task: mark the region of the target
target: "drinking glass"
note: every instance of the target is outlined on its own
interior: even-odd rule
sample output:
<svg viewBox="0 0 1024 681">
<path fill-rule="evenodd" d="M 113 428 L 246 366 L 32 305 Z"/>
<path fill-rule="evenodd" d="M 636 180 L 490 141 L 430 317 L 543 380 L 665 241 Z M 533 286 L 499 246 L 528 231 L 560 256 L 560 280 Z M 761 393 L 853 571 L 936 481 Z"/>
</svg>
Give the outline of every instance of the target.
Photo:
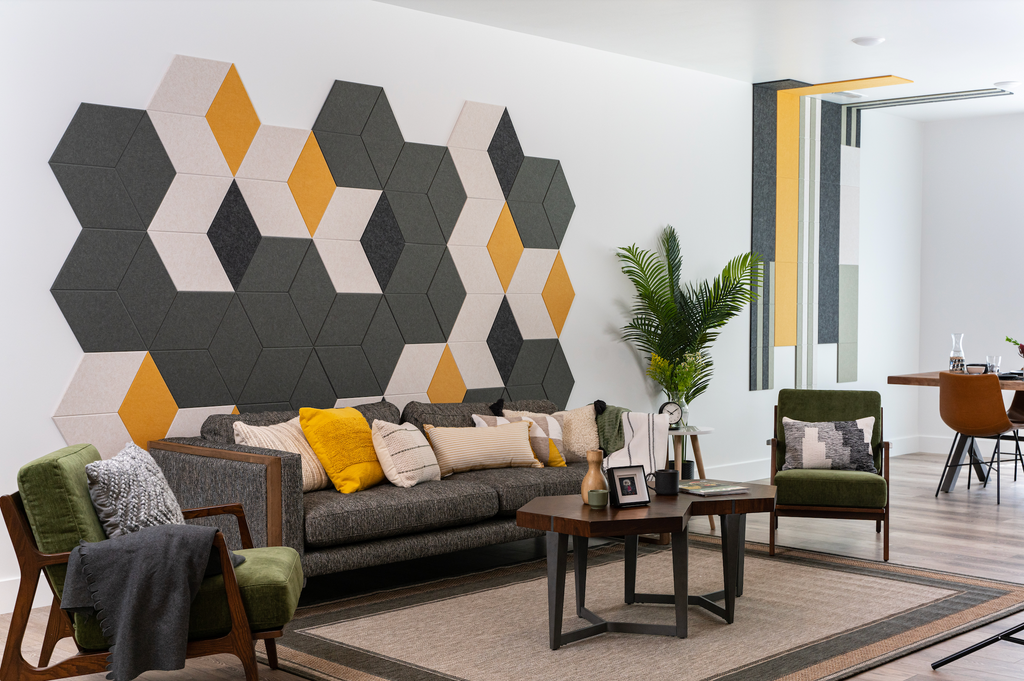
<svg viewBox="0 0 1024 681">
<path fill-rule="evenodd" d="M 986 356 L 987 372 L 992 373 L 998 374 L 1000 369 L 1001 360 L 1001 356 L 996 355 L 994 356 Z"/>
</svg>

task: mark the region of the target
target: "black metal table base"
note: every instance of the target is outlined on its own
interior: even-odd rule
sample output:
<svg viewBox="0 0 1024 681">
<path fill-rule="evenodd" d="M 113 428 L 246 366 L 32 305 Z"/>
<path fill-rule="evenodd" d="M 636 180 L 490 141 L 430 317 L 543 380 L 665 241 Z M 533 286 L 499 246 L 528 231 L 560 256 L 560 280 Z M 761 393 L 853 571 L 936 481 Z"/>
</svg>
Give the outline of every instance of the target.
<svg viewBox="0 0 1024 681">
<path fill-rule="evenodd" d="M 686 528 L 681 532 L 671 534 L 674 594 L 655 594 L 637 593 L 635 589 L 638 552 L 638 535 L 625 536 L 625 590 L 624 599 L 626 604 L 650 603 L 675 605 L 675 625 L 661 625 L 627 622 L 606 621 L 585 607 L 588 537 L 573 536 L 577 616 L 587 620 L 592 625 L 567 633 L 562 632 L 562 627 L 567 559 L 568 535 L 547 532 L 547 563 L 549 618 L 549 641 L 552 651 L 563 645 L 608 632 L 660 635 L 687 638 L 687 604 L 703 607 L 731 624 L 734 620 L 736 598 L 743 592 L 743 549 L 745 538 L 745 514 L 721 515 L 724 590 L 692 597 L 688 593 L 688 532 Z M 724 606 L 714 602 L 724 600 Z"/>
</svg>

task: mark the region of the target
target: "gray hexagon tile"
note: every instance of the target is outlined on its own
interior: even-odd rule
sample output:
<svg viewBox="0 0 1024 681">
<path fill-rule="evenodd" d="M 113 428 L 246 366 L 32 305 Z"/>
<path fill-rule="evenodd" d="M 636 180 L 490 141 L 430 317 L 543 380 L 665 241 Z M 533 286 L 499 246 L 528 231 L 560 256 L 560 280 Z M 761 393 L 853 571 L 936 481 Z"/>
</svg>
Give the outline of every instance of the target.
<svg viewBox="0 0 1024 681">
<path fill-rule="evenodd" d="M 341 346 L 360 345 L 364 339 L 382 298 L 381 294 L 338 293 L 335 297 L 331 308 L 316 340 L 316 346 Z"/>
<path fill-rule="evenodd" d="M 382 91 L 382 87 L 337 80 L 333 85 L 312 128 L 314 132 L 326 132 L 356 135 L 361 133 L 379 96 Z"/>
<path fill-rule="evenodd" d="M 337 186 L 370 189 L 381 189 L 381 184 L 362 138 L 356 135 L 348 135 L 320 131 L 315 133 L 317 142 Z"/>
<path fill-rule="evenodd" d="M 175 170 L 147 112 L 143 115 L 131 139 L 116 165 L 116 169 L 144 224 L 148 226 L 152 221 L 175 176 Z"/>
<path fill-rule="evenodd" d="M 339 399 L 377 395 L 382 392 L 378 384 L 378 380 L 362 348 L 358 346 L 341 346 L 337 347 L 318 347 L 315 351 L 329 379 L 335 393 Z"/>
<path fill-rule="evenodd" d="M 441 343 L 445 342 L 445 336 L 437 320 L 427 295 L 423 294 L 386 294 L 386 298 L 406 344 L 431 343 Z"/>
<path fill-rule="evenodd" d="M 542 385 L 553 354 L 558 343 L 557 339 L 537 339 L 535 340 L 524 340 L 512 370 L 506 382 L 509 387 L 516 385 Z"/>
<path fill-rule="evenodd" d="M 259 230 L 236 183 L 233 181 L 207 233 L 209 239 L 232 286 L 237 290 L 255 254 L 261 239 Z"/>
<path fill-rule="evenodd" d="M 309 248 L 289 290 L 292 301 L 304 325 L 309 338 L 315 341 L 320 333 L 324 322 L 335 301 L 336 293 L 335 288 L 320 256 L 316 244 Z"/>
<path fill-rule="evenodd" d="M 116 169 L 51 163 L 51 169 L 82 227 L 96 229 L 146 230 L 146 226 L 140 217 Z"/>
<path fill-rule="evenodd" d="M 427 193 L 436 175 L 446 151 L 446 147 L 413 143 L 407 143 L 403 147 L 384 189 L 403 192 Z"/>
<path fill-rule="evenodd" d="M 450 152 L 446 150 L 428 192 L 428 197 L 438 223 L 446 241 L 451 238 L 467 200 L 467 195 L 461 181 Z"/>
<path fill-rule="evenodd" d="M 385 293 L 389 294 L 398 293 L 414 293 L 423 294 L 427 292 L 433 280 L 446 249 L 443 245 L 430 245 L 407 243 L 391 276 Z"/>
<path fill-rule="evenodd" d="M 509 385 L 506 389 L 507 396 L 506 401 L 533 400 L 542 400 L 547 399 L 542 385 L 535 384 L 533 385 Z"/>
<path fill-rule="evenodd" d="M 559 340 L 556 346 L 542 384 L 547 398 L 556 404 L 560 409 L 564 409 L 572 392 L 574 384 L 574 378 Z"/>
<path fill-rule="evenodd" d="M 94 166 L 114 168 L 128 144 L 145 111 L 135 109 L 83 103 L 82 102 L 48 162 L 52 163 Z"/>
<path fill-rule="evenodd" d="M 433 244 L 445 244 L 445 236 L 441 230 L 428 197 L 425 193 L 407 193 L 388 190 L 385 194 L 393 211 L 406 243 Z"/>
<path fill-rule="evenodd" d="M 506 108 L 502 114 L 487 150 L 489 156 L 499 183 L 506 199 L 511 191 L 520 167 L 523 162 L 524 156 L 519 140 Z"/>
<path fill-rule="evenodd" d="M 178 292 L 151 346 L 151 350 L 181 350 L 208 349 L 233 298 L 233 294 L 225 292 Z"/>
<path fill-rule="evenodd" d="M 381 186 L 385 186 L 404 146 L 404 139 L 389 103 L 386 93 L 382 90 L 360 135 L 372 162 Z"/>
<path fill-rule="evenodd" d="M 542 203 L 521 202 L 509 200 L 508 206 L 524 247 L 529 248 L 557 249 L 559 244 L 550 225 L 547 213 Z"/>
<path fill-rule="evenodd" d="M 115 352 L 139 350 L 145 350 L 146 346 L 116 291 L 55 291 L 51 292 L 61 311 L 84 352 Z"/>
<path fill-rule="evenodd" d="M 118 294 L 147 347 L 153 342 L 177 293 L 171 278 L 148 234 L 146 234 L 140 245 L 118 288 Z"/>
<path fill-rule="evenodd" d="M 82 229 L 52 286 L 52 290 L 116 290 L 137 252 L 146 233 L 136 231 Z"/>
<path fill-rule="evenodd" d="M 238 286 L 238 292 L 287 292 L 292 285 L 301 264 L 310 248 L 311 239 L 272 237 L 262 236 L 256 250 Z"/>
<path fill-rule="evenodd" d="M 306 330 L 289 294 L 285 293 L 238 293 L 238 297 L 263 347 L 268 348 L 307 347 L 312 345 Z"/>
<path fill-rule="evenodd" d="M 390 380 L 395 367 L 401 355 L 405 342 L 387 300 L 382 299 L 379 304 L 361 345 L 364 354 L 372 370 L 378 384 L 386 387 Z M 379 393 L 384 393 L 382 388 Z M 339 393 L 339 397 L 344 396 Z"/>
<path fill-rule="evenodd" d="M 560 246 L 575 208 L 575 204 L 560 162 L 556 169 L 543 204 L 547 214 L 556 242 Z"/>
<path fill-rule="evenodd" d="M 309 357 L 292 395 L 290 401 L 292 408 L 296 410 L 306 407 L 321 408 L 319 409 L 333 408 L 337 399 L 333 387 L 324 370 L 317 353 L 313 352 Z"/>
<path fill-rule="evenodd" d="M 438 266 L 427 292 L 432 307 L 445 339 L 448 339 L 457 320 L 466 296 L 466 292 L 450 252 L 446 250 Z"/>
<path fill-rule="evenodd" d="M 238 400 L 238 404 L 257 404 L 280 403 L 288 404 L 302 374 L 312 349 L 306 348 L 265 348 L 260 355 Z"/>
<path fill-rule="evenodd" d="M 208 350 L 174 350 L 172 351 L 152 351 L 151 355 L 179 409 L 232 403 L 233 401 Z"/>
<path fill-rule="evenodd" d="M 210 354 L 231 394 L 231 402 L 237 402 L 252 370 L 262 351 L 262 347 L 255 331 L 238 298 L 234 295 L 209 348 Z"/>
<path fill-rule="evenodd" d="M 524 157 L 507 200 L 525 202 L 542 203 L 547 193 L 558 164 L 557 160 L 532 157 Z"/>
</svg>

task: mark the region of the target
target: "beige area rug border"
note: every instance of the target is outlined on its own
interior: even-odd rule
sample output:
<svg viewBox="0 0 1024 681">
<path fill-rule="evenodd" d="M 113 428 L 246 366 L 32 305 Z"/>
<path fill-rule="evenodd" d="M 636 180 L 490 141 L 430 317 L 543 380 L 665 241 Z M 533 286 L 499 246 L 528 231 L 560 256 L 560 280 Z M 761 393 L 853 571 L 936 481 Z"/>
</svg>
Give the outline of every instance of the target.
<svg viewBox="0 0 1024 681">
<path fill-rule="evenodd" d="M 998 580 L 973 577 L 940 571 L 802 550 L 778 547 L 776 553 L 779 558 L 848 567 L 983 587 L 1005 587 L 1011 592 L 992 600 L 813 665 L 779 678 L 775 681 L 838 681 L 950 638 L 1024 610 L 1024 585 Z M 294 623 L 301 627 L 301 620 L 338 610 L 387 602 L 409 596 L 456 586 L 465 586 L 537 570 L 544 558 L 511 566 L 492 569 L 461 576 L 436 580 L 397 589 L 380 591 L 303 608 L 296 612 Z M 283 668 L 319 681 L 386 681 L 380 677 L 281 645 L 277 652 Z M 749 668 L 832 639 L 822 639 L 806 646 L 787 650 L 776 656 L 763 658 L 753 665 L 734 669 L 711 679 L 728 677 Z M 709 549 L 721 546 L 720 537 L 690 533 L 691 543 Z M 750 554 L 768 558 L 768 545 L 747 541 L 745 549 Z M 594 548 L 588 553 L 592 559 L 619 552 L 621 546 L 611 545 Z M 874 625 L 877 621 L 846 631 L 843 635 Z M 447 676 L 435 670 L 424 670 L 441 677 Z M 542 574 L 528 581 L 547 578 Z M 648 551 L 665 550 L 659 547 Z"/>
</svg>

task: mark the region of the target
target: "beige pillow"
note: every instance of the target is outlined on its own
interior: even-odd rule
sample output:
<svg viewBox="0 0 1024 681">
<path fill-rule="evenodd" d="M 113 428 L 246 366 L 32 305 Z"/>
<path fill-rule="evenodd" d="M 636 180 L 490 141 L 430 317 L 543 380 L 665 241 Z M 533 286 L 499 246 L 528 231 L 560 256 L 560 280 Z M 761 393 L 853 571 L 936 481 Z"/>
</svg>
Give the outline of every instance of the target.
<svg viewBox="0 0 1024 681">
<path fill-rule="evenodd" d="M 600 449 L 600 443 L 596 419 L 596 414 L 593 404 L 588 405 L 572 410 L 557 412 L 551 416 L 562 416 L 562 441 L 563 445 L 560 450 L 567 463 L 586 462 L 586 451 Z M 529 412 L 505 411 L 505 415 L 519 415 L 532 416 Z"/>
<path fill-rule="evenodd" d="M 233 425 L 236 444 L 295 453 L 300 455 L 302 475 L 302 491 L 306 492 L 324 489 L 333 486 L 324 468 L 306 439 L 302 431 L 299 416 L 291 420 L 271 426 L 251 426 L 237 420 Z"/>
<path fill-rule="evenodd" d="M 372 427 L 372 440 L 377 457 L 387 479 L 398 487 L 409 488 L 420 482 L 440 480 L 439 465 L 430 445 L 422 433 L 412 424 L 408 423 L 399 425 L 380 420 L 374 420 Z"/>
<path fill-rule="evenodd" d="M 495 468 L 518 467 L 543 467 L 540 461 L 535 458 L 529 442 L 529 423 L 523 421 L 489 428 L 434 427 L 428 424 L 424 426 L 426 433 L 437 459 L 442 477 L 464 471 Z"/>
<path fill-rule="evenodd" d="M 531 447 L 536 458 L 546 467 L 565 467 L 566 464 L 561 454 L 562 444 L 562 432 L 560 420 L 544 414 L 531 414 L 531 416 L 513 416 L 502 417 L 487 415 L 473 415 L 475 427 L 491 427 L 521 421 L 527 421 L 530 425 L 529 435 Z"/>
</svg>

